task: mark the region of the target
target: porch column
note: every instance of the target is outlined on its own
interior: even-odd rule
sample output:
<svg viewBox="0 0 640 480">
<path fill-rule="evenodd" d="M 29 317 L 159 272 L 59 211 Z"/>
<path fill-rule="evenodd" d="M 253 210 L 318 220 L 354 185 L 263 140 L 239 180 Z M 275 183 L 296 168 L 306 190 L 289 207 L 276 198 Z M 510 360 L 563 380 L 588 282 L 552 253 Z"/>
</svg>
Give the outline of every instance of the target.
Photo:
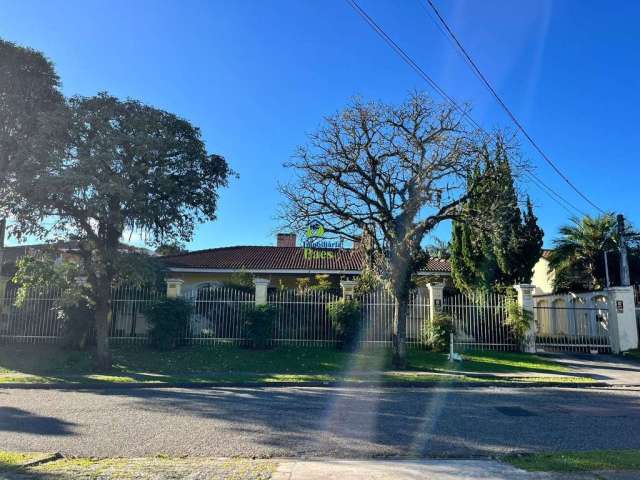
<svg viewBox="0 0 640 480">
<path fill-rule="evenodd" d="M 353 280 L 340 280 L 340 284 L 342 291 L 342 296 L 343 300 L 347 300 L 353 298 L 355 294 L 355 287 L 357 282 Z"/>
<path fill-rule="evenodd" d="M 256 278 L 253 280 L 255 288 L 255 306 L 262 305 L 267 305 L 267 294 L 268 288 L 270 281 L 269 279 L 261 278 Z"/>
<path fill-rule="evenodd" d="M 429 307 L 432 318 L 435 313 L 442 311 L 443 303 L 444 291 L 445 283 L 427 283 L 427 288 L 429 296 Z"/>
<path fill-rule="evenodd" d="M 608 297 L 608 328 L 610 337 L 612 352 L 616 354 L 629 350 L 634 349 L 638 347 L 638 335 L 636 323 L 634 293 L 632 287 L 613 287 L 606 290 Z"/>
<path fill-rule="evenodd" d="M 535 286 L 530 284 L 519 284 L 514 286 L 517 296 L 517 301 L 520 308 L 529 314 L 531 319 L 528 330 L 525 335 L 524 342 L 524 350 L 528 353 L 536 353 L 536 325 L 534 317 L 534 306 L 533 293 L 535 289 Z"/>
<path fill-rule="evenodd" d="M 184 282 L 184 280 L 176 278 L 172 278 L 170 279 L 166 279 L 166 283 L 167 287 L 166 294 L 167 298 L 176 298 L 181 297 L 182 293 L 182 289 Z"/>
</svg>

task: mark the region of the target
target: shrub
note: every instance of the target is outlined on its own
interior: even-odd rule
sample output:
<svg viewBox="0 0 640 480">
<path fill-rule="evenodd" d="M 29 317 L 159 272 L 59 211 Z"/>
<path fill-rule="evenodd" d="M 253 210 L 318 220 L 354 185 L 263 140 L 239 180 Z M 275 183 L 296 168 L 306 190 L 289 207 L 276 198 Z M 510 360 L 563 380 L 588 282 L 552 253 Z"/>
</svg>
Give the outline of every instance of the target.
<svg viewBox="0 0 640 480">
<path fill-rule="evenodd" d="M 441 311 L 435 313 L 431 319 L 427 318 L 424 330 L 424 339 L 429 348 L 437 352 L 447 351 L 450 345 L 450 341 L 451 335 L 454 331 L 454 326 L 450 315 Z"/>
<path fill-rule="evenodd" d="M 183 342 L 189 326 L 189 322 L 192 310 L 191 304 L 183 299 L 175 298 L 168 298 L 150 304 L 145 310 L 145 316 L 149 324 L 149 339 L 151 347 L 161 350 L 169 350 L 174 349 Z"/>
<path fill-rule="evenodd" d="M 265 349 L 269 347 L 273 335 L 273 331 L 276 313 L 276 309 L 269 305 L 260 305 L 253 308 L 246 313 L 244 324 L 246 338 L 248 342 L 247 344 L 250 348 L 259 349 Z"/>
<path fill-rule="evenodd" d="M 357 301 L 341 299 L 327 305 L 328 314 L 337 337 L 339 348 L 349 350 L 353 349 L 357 343 L 361 322 L 361 314 L 360 305 Z"/>
<path fill-rule="evenodd" d="M 95 309 L 86 299 L 80 299 L 76 304 L 65 304 L 60 312 L 60 316 L 62 320 L 62 345 L 66 348 L 77 350 L 81 350 L 85 348 L 89 342 L 94 322 Z"/>
<path fill-rule="evenodd" d="M 523 309 L 517 301 L 517 299 L 512 296 L 507 300 L 507 313 L 505 323 L 509 328 L 513 336 L 521 348 L 527 339 L 527 333 L 533 321 L 533 316 L 532 312 Z"/>
</svg>

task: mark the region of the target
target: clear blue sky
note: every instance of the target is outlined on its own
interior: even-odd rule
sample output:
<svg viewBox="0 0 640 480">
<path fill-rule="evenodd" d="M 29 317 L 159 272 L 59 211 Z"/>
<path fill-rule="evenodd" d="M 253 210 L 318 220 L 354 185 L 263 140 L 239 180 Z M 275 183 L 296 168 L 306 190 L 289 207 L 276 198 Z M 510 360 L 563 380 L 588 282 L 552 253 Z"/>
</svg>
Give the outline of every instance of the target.
<svg viewBox="0 0 640 480">
<path fill-rule="evenodd" d="M 0 1 L 0 37 L 44 51 L 56 65 L 66 94 L 92 95 L 104 89 L 120 97 L 133 97 L 183 116 L 201 128 L 210 151 L 224 155 L 241 177 L 221 192 L 219 220 L 199 227 L 190 248 L 273 243 L 279 197 L 275 186 L 291 175 L 282 165 L 325 116 L 341 108 L 352 95 L 393 102 L 401 101 L 410 89 L 429 89 L 363 22 L 344 0 L 196 1 L 12 1 Z M 624 212 L 632 222 L 640 225 L 638 108 L 640 104 L 640 36 L 638 32 L 640 2 L 512 0 L 466 1 L 435 0 L 439 8 L 488 78 L 552 159 L 602 208 Z M 383 1 L 360 0 L 361 4 L 456 100 L 473 102 L 475 117 L 488 128 L 509 123 L 429 16 L 424 0 Z M 533 197 L 548 245 L 560 225 L 566 221 L 569 214 L 533 185 L 522 185 Z M 540 176 L 579 207 L 592 212 L 528 147 L 525 151 Z M 446 226 L 438 234 L 449 237 Z"/>
</svg>

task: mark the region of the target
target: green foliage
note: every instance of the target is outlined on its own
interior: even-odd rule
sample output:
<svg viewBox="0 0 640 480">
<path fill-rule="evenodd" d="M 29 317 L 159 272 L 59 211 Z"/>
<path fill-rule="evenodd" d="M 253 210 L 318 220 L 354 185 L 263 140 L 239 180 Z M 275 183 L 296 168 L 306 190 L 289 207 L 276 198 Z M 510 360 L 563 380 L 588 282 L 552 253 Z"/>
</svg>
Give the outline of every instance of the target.
<svg viewBox="0 0 640 480">
<path fill-rule="evenodd" d="M 169 298 L 151 303 L 144 311 L 145 317 L 150 326 L 149 331 L 149 341 L 151 346 L 156 349 L 165 351 L 174 349 L 180 345 L 188 332 L 190 316 L 192 312 L 192 308 L 191 304 L 183 299 L 177 298 Z"/>
<path fill-rule="evenodd" d="M 249 348 L 264 350 L 270 346 L 273 335 L 273 329 L 277 311 L 273 306 L 267 305 L 258 305 L 250 310 L 246 313 L 244 325 Z"/>
<path fill-rule="evenodd" d="M 62 347 L 75 350 L 82 350 L 86 348 L 89 342 L 95 313 L 95 308 L 90 302 L 83 298 L 80 298 L 77 303 L 64 305 L 60 313 L 63 319 L 62 334 Z"/>
<path fill-rule="evenodd" d="M 17 270 L 11 281 L 19 285 L 16 298 L 16 306 L 22 307 L 33 289 L 51 288 L 61 291 L 61 305 L 74 305 L 87 296 L 87 290 L 77 284 L 76 278 L 81 275 L 81 270 L 77 263 L 67 260 L 56 260 L 52 254 L 43 253 L 38 255 L 25 255 L 16 262 Z"/>
<path fill-rule="evenodd" d="M 376 290 L 380 288 L 383 283 L 380 277 L 376 272 L 369 268 L 365 268 L 360 275 L 356 279 L 355 291 L 356 295 L 363 295 Z"/>
<path fill-rule="evenodd" d="M 361 324 L 361 312 L 360 305 L 357 301 L 348 299 L 340 299 L 340 300 L 327 304 L 327 311 L 333 327 L 336 333 L 339 347 L 346 350 L 351 350 L 357 345 Z"/>
<path fill-rule="evenodd" d="M 324 291 L 322 292 L 330 291 L 334 289 L 334 285 L 330 279 L 330 275 L 326 274 L 316 274 L 314 278 L 315 281 L 316 282 L 309 287 L 312 291 Z"/>
<path fill-rule="evenodd" d="M 124 265 L 119 245 L 125 232 L 140 232 L 150 246 L 191 240 L 196 223 L 215 219 L 219 188 L 224 187 L 232 173 L 223 157 L 207 153 L 199 130 L 188 122 L 168 112 L 150 107 L 134 100 L 122 101 L 105 93 L 92 97 L 74 97 L 67 100 L 64 115 L 51 125 L 63 124 L 65 133 L 44 154 L 28 156 L 8 189 L 0 186 L 0 204 L 13 218 L 9 233 L 19 238 L 29 235 L 78 240 L 84 270 L 92 287 L 89 293 L 96 305 L 97 359 L 103 368 L 109 368 L 111 363 L 108 348 L 109 290 Z M 53 225 L 44 227 L 41 218 L 53 219 Z"/>
<path fill-rule="evenodd" d="M 504 323 L 509 327 L 515 339 L 522 345 L 527 339 L 527 333 L 534 320 L 532 312 L 524 309 L 520 306 L 514 294 L 510 292 L 507 302 L 507 315 Z"/>
<path fill-rule="evenodd" d="M 572 217 L 571 224 L 560 227 L 559 237 L 554 240 L 554 247 L 548 258 L 550 267 L 554 272 L 554 288 L 555 292 L 577 291 L 575 292 L 598 290 L 604 288 L 605 284 L 604 251 L 609 252 L 609 271 L 612 284 L 617 284 L 619 280 L 619 271 L 617 267 L 619 260 L 618 249 L 620 240 L 617 230 L 617 222 L 614 214 L 608 213 L 596 217 L 586 216 L 582 218 Z M 632 281 L 640 281 L 640 234 L 628 226 L 626 234 L 629 251 L 629 261 L 631 269 Z"/>
<path fill-rule="evenodd" d="M 225 286 L 248 292 L 252 292 L 255 290 L 254 281 L 254 275 L 242 269 L 241 271 L 233 273 L 229 280 L 225 282 Z"/>
<path fill-rule="evenodd" d="M 185 248 L 183 243 L 177 242 L 172 243 L 163 243 L 155 249 L 155 253 L 161 256 L 171 256 L 184 254 L 189 252 Z"/>
<path fill-rule="evenodd" d="M 463 219 L 454 222 L 452 230 L 451 253 L 452 274 L 457 288 L 467 292 L 495 289 L 501 290 L 517 283 L 530 282 L 534 266 L 539 259 L 542 251 L 543 232 L 538 225 L 531 201 L 527 198 L 527 206 L 524 213 L 520 211 L 510 164 L 511 148 L 500 137 L 492 147 L 486 145 L 483 151 L 484 165 L 477 167 L 469 177 L 468 188 L 473 193 L 463 207 Z"/>
<path fill-rule="evenodd" d="M 432 318 L 425 319 L 424 332 L 424 338 L 425 342 L 431 350 L 438 352 L 443 352 L 449 349 L 451 333 L 454 333 L 454 326 L 451 316 L 444 312 L 440 311 L 434 314 Z"/>
</svg>

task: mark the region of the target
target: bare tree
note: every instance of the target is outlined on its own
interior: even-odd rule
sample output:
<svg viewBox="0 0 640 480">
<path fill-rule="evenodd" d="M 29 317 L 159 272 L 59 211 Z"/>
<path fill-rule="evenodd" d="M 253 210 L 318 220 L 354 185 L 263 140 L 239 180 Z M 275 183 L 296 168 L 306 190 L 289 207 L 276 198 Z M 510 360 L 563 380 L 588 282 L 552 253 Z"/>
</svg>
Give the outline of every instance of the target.
<svg viewBox="0 0 640 480">
<path fill-rule="evenodd" d="M 327 123 L 311 136 L 309 144 L 299 148 L 295 159 L 284 165 L 297 171 L 295 180 L 279 188 L 286 199 L 281 215 L 284 221 L 292 228 L 302 232 L 312 222 L 322 223 L 325 233 L 353 240 L 363 238 L 363 245 L 372 268 L 385 280 L 395 300 L 392 340 L 394 367 L 406 367 L 406 315 L 412 275 L 426 263 L 429 254 L 421 246 L 422 240 L 442 221 L 460 218 L 462 205 L 475 188 L 468 183 L 469 175 L 481 160 L 481 148 L 477 145 L 475 133 L 466 130 L 459 114 L 450 106 L 435 104 L 426 94 L 414 93 L 400 106 L 355 100 L 343 111 L 325 119 Z"/>
</svg>

